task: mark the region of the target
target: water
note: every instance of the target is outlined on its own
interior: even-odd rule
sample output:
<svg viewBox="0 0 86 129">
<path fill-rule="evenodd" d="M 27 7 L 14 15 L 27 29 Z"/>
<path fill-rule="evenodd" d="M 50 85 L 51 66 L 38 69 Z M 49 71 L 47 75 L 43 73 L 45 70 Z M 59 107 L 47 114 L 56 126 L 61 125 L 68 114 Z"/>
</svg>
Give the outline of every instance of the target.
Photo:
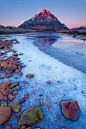
<svg viewBox="0 0 86 129">
<path fill-rule="evenodd" d="M 44 115 L 44 120 L 39 123 L 38 123 L 34 126 L 32 126 L 32 129 L 35 127 L 39 127 L 42 129 L 59 129 L 63 126 L 67 127 L 67 129 L 84 129 L 86 126 L 86 41 L 81 40 L 79 39 L 75 39 L 70 36 L 62 34 L 55 33 L 39 32 L 34 32 L 26 34 L 21 34 L 9 35 L 13 37 L 7 38 L 8 39 L 12 39 L 16 38 L 20 43 L 18 44 L 14 44 L 13 49 L 17 50 L 17 53 L 23 53 L 23 55 L 19 57 L 24 64 L 28 66 L 22 69 L 23 74 L 21 77 L 16 74 L 15 74 L 10 78 L 11 82 L 15 82 L 20 81 L 19 86 L 20 84 L 21 88 L 13 101 L 13 102 L 17 101 L 19 102 L 24 96 L 27 92 L 29 94 L 29 98 L 27 99 L 25 103 L 22 104 L 22 107 L 20 113 L 26 109 L 36 106 L 39 106 L 39 101 L 42 100 L 44 104 L 44 106 L 40 106 Z M 64 100 L 77 100 L 79 107 L 80 112 L 79 113 L 76 120 L 69 120 L 65 118 L 61 111 L 60 102 Z M 16 129 L 19 118 L 15 120 L 16 113 L 13 113 L 11 117 L 7 123 L 11 123 L 13 125 L 11 129 Z M 34 78 L 26 78 L 26 74 L 27 74 L 30 73 L 34 74 Z M 51 104 L 51 108 L 49 109 L 47 108 L 47 104 Z M 47 84 L 47 80 L 51 80 L 51 84 Z M 24 84 L 23 81 L 26 81 L 30 84 Z M 57 115 L 60 115 L 60 120 L 58 120 Z M 13 54 L 11 52 L 7 54 L 9 55 Z M 5 82 L 6 78 L 1 80 Z M 0 128 L 4 128 L 2 124 Z M 34 90 L 35 94 L 32 94 Z M 44 96 L 40 96 L 41 93 Z"/>
</svg>

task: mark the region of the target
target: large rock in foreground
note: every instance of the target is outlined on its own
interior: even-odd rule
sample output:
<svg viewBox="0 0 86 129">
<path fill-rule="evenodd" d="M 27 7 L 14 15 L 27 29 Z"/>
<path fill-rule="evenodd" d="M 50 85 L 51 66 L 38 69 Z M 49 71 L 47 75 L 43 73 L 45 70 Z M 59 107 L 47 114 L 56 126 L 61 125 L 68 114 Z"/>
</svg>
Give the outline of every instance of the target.
<svg viewBox="0 0 86 129">
<path fill-rule="evenodd" d="M 62 112 L 66 118 L 71 119 L 75 119 L 79 111 L 79 107 L 77 101 L 76 100 L 73 100 L 69 101 L 62 101 L 60 104 L 62 108 Z"/>
<path fill-rule="evenodd" d="M 0 107 L 0 124 L 2 124 L 8 120 L 10 118 L 11 114 L 11 108 L 9 107 Z"/>
<path fill-rule="evenodd" d="M 27 125 L 36 124 L 34 123 L 41 121 L 39 120 L 43 119 L 43 114 L 40 108 L 41 107 L 33 107 L 35 108 L 31 108 L 26 110 L 22 113 L 18 123 L 19 126 Z"/>
</svg>

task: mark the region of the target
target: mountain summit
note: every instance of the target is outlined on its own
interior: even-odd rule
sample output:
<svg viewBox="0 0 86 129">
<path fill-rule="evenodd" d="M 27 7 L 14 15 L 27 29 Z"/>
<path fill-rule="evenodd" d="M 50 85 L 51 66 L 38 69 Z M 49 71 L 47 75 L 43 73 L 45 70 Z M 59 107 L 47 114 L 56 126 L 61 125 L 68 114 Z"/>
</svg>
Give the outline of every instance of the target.
<svg viewBox="0 0 86 129">
<path fill-rule="evenodd" d="M 64 23 L 63 25 L 53 14 L 51 14 L 46 8 L 36 14 L 35 16 L 30 19 L 26 21 L 17 28 L 21 28 L 34 30 L 38 30 L 49 31 L 55 31 L 68 29 L 65 25 L 64 27 Z"/>
<path fill-rule="evenodd" d="M 52 14 L 45 8 L 46 9 L 44 9 L 35 15 L 33 18 L 37 18 L 46 19 L 56 19 L 56 17 Z"/>
</svg>

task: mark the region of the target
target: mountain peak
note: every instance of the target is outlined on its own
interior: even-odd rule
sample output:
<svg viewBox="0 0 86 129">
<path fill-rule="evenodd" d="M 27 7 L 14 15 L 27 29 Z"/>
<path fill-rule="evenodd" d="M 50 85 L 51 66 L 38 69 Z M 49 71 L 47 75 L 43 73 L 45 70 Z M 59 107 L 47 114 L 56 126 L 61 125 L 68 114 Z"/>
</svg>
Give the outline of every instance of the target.
<svg viewBox="0 0 86 129">
<path fill-rule="evenodd" d="M 68 28 L 66 27 L 52 14 L 50 12 L 48 9 L 45 8 L 39 12 L 33 17 L 30 19 L 26 21 L 18 27 L 20 28 L 29 29 L 36 30 L 51 31 L 64 30 Z"/>
<path fill-rule="evenodd" d="M 44 8 L 44 9 L 37 13 L 33 18 L 34 19 L 35 18 L 48 19 L 56 19 L 56 17 L 52 14 L 50 13 L 48 9 Z"/>
</svg>

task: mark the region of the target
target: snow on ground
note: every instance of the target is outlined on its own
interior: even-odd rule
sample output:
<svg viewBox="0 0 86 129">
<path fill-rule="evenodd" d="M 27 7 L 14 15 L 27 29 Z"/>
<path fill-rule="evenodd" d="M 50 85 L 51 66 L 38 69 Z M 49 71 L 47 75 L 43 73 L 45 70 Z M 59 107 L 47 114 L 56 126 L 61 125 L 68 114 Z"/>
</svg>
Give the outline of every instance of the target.
<svg viewBox="0 0 86 129">
<path fill-rule="evenodd" d="M 32 129 L 37 126 L 38 128 L 38 126 L 43 129 L 59 129 L 63 126 L 67 127 L 69 129 L 84 129 L 86 126 L 86 74 L 85 74 L 78 70 L 68 66 L 59 61 L 53 57 L 39 50 L 39 48 L 33 44 L 34 39 L 29 39 L 24 35 L 13 35 L 12 39 L 13 38 L 16 38 L 20 43 L 13 46 L 14 49 L 17 50 L 17 53 L 23 53 L 23 55 L 19 56 L 22 62 L 26 65 L 28 65 L 26 67 L 22 69 L 23 74 L 21 77 L 14 74 L 11 78 L 11 81 L 15 82 L 19 80 L 21 88 L 19 91 L 18 95 L 16 95 L 16 97 L 13 101 L 13 102 L 18 101 L 20 101 L 24 96 L 27 92 L 29 95 L 29 99 L 27 99 L 25 103 L 22 104 L 22 107 L 20 112 L 31 107 L 38 106 L 39 101 L 42 100 L 44 104 L 44 106 L 40 106 L 43 112 L 44 116 L 44 120 L 34 126 L 32 126 Z M 77 100 L 79 107 L 80 111 L 76 120 L 69 120 L 64 117 L 61 111 L 60 102 L 63 100 Z M 14 119 L 15 115 L 15 114 L 13 115 L 7 123 L 9 123 L 13 124 L 13 128 L 16 128 L 18 120 Z M 26 78 L 26 74 L 30 74 L 29 73 L 35 74 L 33 78 Z M 29 84 L 23 84 L 23 80 L 29 82 Z M 47 108 L 47 104 L 51 104 L 51 108 L 49 109 Z M 61 116 L 60 120 L 57 119 L 57 115 Z M 51 83 L 52 84 L 47 84 L 48 79 L 49 81 L 50 79 Z M 35 94 L 32 94 L 34 90 Z M 42 94 L 44 96 L 38 96 Z M 10 52 L 9 55 L 11 54 Z"/>
</svg>

